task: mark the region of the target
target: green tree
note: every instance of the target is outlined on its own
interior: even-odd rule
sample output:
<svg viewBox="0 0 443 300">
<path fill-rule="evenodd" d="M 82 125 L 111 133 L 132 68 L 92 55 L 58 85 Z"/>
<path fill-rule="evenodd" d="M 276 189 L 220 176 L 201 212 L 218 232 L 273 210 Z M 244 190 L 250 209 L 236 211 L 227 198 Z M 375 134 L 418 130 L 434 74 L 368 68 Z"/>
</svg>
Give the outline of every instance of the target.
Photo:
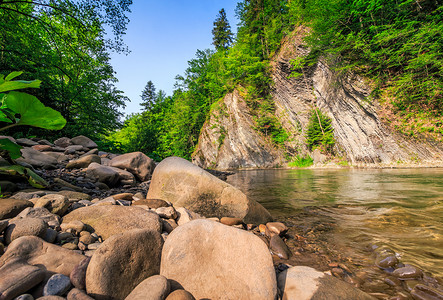
<svg viewBox="0 0 443 300">
<path fill-rule="evenodd" d="M 213 24 L 214 26 L 212 31 L 213 37 L 213 44 L 217 50 L 221 49 L 225 50 L 229 48 L 233 41 L 232 37 L 233 37 L 232 31 L 227 18 L 225 10 L 222 8 Z"/>
<path fill-rule="evenodd" d="M 156 98 L 157 98 L 156 89 L 152 81 L 148 81 L 141 95 L 142 102 L 140 104 L 145 112 L 152 109 L 154 105 Z"/>
</svg>

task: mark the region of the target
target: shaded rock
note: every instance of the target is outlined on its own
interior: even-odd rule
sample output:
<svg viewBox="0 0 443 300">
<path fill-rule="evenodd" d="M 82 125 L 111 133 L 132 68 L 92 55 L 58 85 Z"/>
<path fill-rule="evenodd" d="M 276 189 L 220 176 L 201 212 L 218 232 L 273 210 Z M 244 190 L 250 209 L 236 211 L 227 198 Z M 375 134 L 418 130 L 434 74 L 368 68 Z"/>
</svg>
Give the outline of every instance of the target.
<svg viewBox="0 0 443 300">
<path fill-rule="evenodd" d="M 69 160 L 69 157 L 66 155 L 62 153 L 56 152 L 43 152 L 43 154 L 48 155 L 56 159 L 58 163 L 61 163 Z M 64 152 L 64 149 L 63 150 Z"/>
<path fill-rule="evenodd" d="M 54 230 L 50 228 L 49 227 L 46 231 L 45 235 L 43 237 L 44 240 L 49 243 L 54 243 L 57 237 L 57 231 Z"/>
<path fill-rule="evenodd" d="M 118 182 L 119 178 L 119 173 L 112 169 L 112 168 L 105 166 L 103 166 L 97 163 L 91 163 L 86 170 L 86 172 L 87 176 L 93 178 L 98 181 L 104 183 L 109 186 L 113 186 Z"/>
<path fill-rule="evenodd" d="M 133 202 L 132 205 L 141 205 L 146 206 L 150 208 L 155 209 L 162 207 L 166 207 L 170 206 L 166 201 L 159 199 L 141 199 L 143 200 L 138 200 Z"/>
<path fill-rule="evenodd" d="M 30 294 L 23 294 L 19 296 L 14 299 L 15 300 L 34 300 L 34 297 Z"/>
<path fill-rule="evenodd" d="M 59 226 L 60 224 L 60 217 L 57 215 L 50 213 L 46 208 L 40 207 L 35 208 L 33 207 L 28 207 L 18 214 L 15 219 L 33 218 L 37 218 L 42 220 L 46 222 L 50 227 Z"/>
<path fill-rule="evenodd" d="M 121 169 L 126 170 L 133 174 L 142 182 L 150 179 L 153 171 L 155 167 L 154 161 L 147 156 L 141 152 L 132 152 L 134 153 L 129 153 L 117 156 L 110 161 L 110 167 L 116 167 Z"/>
<path fill-rule="evenodd" d="M 160 259 L 163 242 L 159 233 L 153 230 L 143 230 L 137 229 L 112 236 L 103 243 L 96 251 L 92 257 L 87 269 L 86 278 L 86 285 L 87 291 L 94 299 L 122 299 L 129 295 L 134 288 L 146 278 L 159 273 L 160 267 Z"/>
<path fill-rule="evenodd" d="M 222 217 L 219 222 L 225 225 L 231 226 L 236 225 L 241 225 L 243 223 L 242 219 L 238 218 L 226 217 Z"/>
<path fill-rule="evenodd" d="M 160 274 L 179 283 L 197 299 L 205 298 L 214 299 L 276 299 L 277 291 L 275 273 L 271 256 L 266 246 L 258 237 L 251 233 L 233 228 L 213 221 L 205 220 L 195 220 L 175 229 L 169 236 L 163 248 Z"/>
<path fill-rule="evenodd" d="M 334 300 L 349 299 L 356 299 L 363 300 L 368 299 L 376 300 L 373 297 L 353 287 L 349 284 L 332 276 L 327 275 L 312 268 L 304 266 L 296 266 L 285 270 L 278 275 L 278 287 L 282 294 L 282 299 L 293 300 L 317 300 L 330 299 Z"/>
<path fill-rule="evenodd" d="M 382 248 L 377 249 L 376 252 L 376 257 L 375 264 L 379 267 L 385 269 L 395 266 L 398 262 L 398 260 L 396 256 L 395 257 L 395 252 L 388 248 L 380 247 Z"/>
<path fill-rule="evenodd" d="M 88 257 L 83 260 L 76 266 L 75 266 L 70 275 L 70 279 L 73 285 L 77 288 L 82 290 L 86 290 L 86 273 L 91 257 Z"/>
<path fill-rule="evenodd" d="M 83 156 L 76 160 L 73 160 L 69 162 L 66 166 L 66 168 L 70 169 L 79 168 L 85 168 L 89 166 L 90 164 L 94 162 L 95 163 L 101 164 L 101 159 L 98 155 L 92 154 L 91 155 Z"/>
<path fill-rule="evenodd" d="M 167 207 L 161 207 L 155 210 L 158 215 L 162 218 L 171 219 L 175 219 L 177 216 L 176 210 L 172 207 L 171 206 Z"/>
<path fill-rule="evenodd" d="M 45 285 L 43 290 L 43 294 L 44 296 L 55 295 L 61 296 L 67 293 L 71 286 L 70 278 L 62 274 L 53 274 L 55 275 L 51 276 Z"/>
<path fill-rule="evenodd" d="M 66 154 L 75 154 L 76 152 L 81 151 L 85 149 L 83 146 L 79 145 L 71 145 L 67 147 L 66 148 L 64 152 Z"/>
<path fill-rule="evenodd" d="M 52 213 L 61 216 L 66 212 L 68 208 L 70 203 L 67 197 L 59 194 L 48 194 L 38 199 L 34 205 L 34 208 L 43 207 L 47 209 Z"/>
<path fill-rule="evenodd" d="M 115 167 L 110 166 L 108 167 L 115 171 L 119 174 L 119 182 L 123 185 L 134 185 L 136 184 L 136 180 L 135 176 L 131 173 L 125 170 L 120 169 Z"/>
<path fill-rule="evenodd" d="M 279 257 L 283 259 L 288 259 L 291 255 L 291 253 L 289 249 L 283 240 L 277 235 L 275 235 L 271 237 L 270 242 L 270 247 L 273 253 Z"/>
<path fill-rule="evenodd" d="M 72 145 L 72 143 L 70 139 L 66 137 L 62 137 L 54 141 L 54 143 L 56 146 L 65 148 L 71 145 Z"/>
<path fill-rule="evenodd" d="M 93 228 L 98 235 L 106 239 L 115 234 L 124 232 L 133 229 L 151 229 L 161 233 L 162 225 L 159 217 L 156 213 L 148 212 L 141 208 L 112 205 L 110 206 L 90 206 L 77 209 L 64 216 L 63 223 L 68 223 L 77 220 L 79 220 Z"/>
<path fill-rule="evenodd" d="M 410 265 L 405 265 L 407 266 L 399 268 L 395 270 L 394 270 L 392 274 L 397 277 L 397 278 L 406 280 L 407 279 L 413 279 L 420 278 L 423 276 L 423 272 L 421 270 L 414 266 Z"/>
<path fill-rule="evenodd" d="M 69 202 L 74 202 L 84 200 L 90 200 L 93 198 L 89 195 L 81 192 L 73 191 L 68 191 L 64 190 L 66 191 L 61 191 L 57 192 L 57 194 L 62 195 L 68 198 Z"/>
<path fill-rule="evenodd" d="M 167 300 L 195 300 L 195 299 L 192 294 L 185 290 L 181 289 L 173 291 L 171 294 L 170 293 L 166 299 Z"/>
<path fill-rule="evenodd" d="M 84 234 L 80 236 L 79 241 L 86 245 L 88 245 L 93 243 L 97 240 L 88 232 L 84 231 L 83 230 Z"/>
<path fill-rule="evenodd" d="M 83 189 L 70 183 L 59 178 L 54 178 L 54 183 L 55 183 L 63 187 L 66 187 L 72 190 L 77 192 L 81 192 Z"/>
<path fill-rule="evenodd" d="M 15 261 L 8 264 L 4 265 L 0 268 L 0 299 L 5 300 L 14 298 L 26 292 L 44 280 L 45 276 L 45 272 L 41 269 L 37 267 L 29 265 L 25 263 L 19 261 Z"/>
<path fill-rule="evenodd" d="M 51 156 L 42 153 L 38 151 L 31 148 L 23 148 L 25 149 L 21 149 L 22 157 L 24 158 L 20 158 L 15 161 L 28 163 L 34 167 L 38 167 L 47 169 L 52 168 L 56 168 L 54 167 L 58 164 L 57 159 Z"/>
<path fill-rule="evenodd" d="M 85 257 L 85 256 L 63 248 L 59 246 L 48 243 L 38 237 L 30 236 L 24 236 L 26 237 L 21 237 L 13 241 L 8 247 L 6 252 L 0 258 L 0 267 L 1 267 L 10 262 L 19 259 L 31 265 L 35 265 L 42 266 L 48 272 L 63 274 L 67 276 L 71 273 L 75 266 L 79 264 Z"/>
<path fill-rule="evenodd" d="M 193 220 L 200 219 L 204 218 L 198 214 L 187 209 L 183 207 L 180 207 L 176 209 L 177 215 L 176 223 L 180 226 L 189 222 Z"/>
<path fill-rule="evenodd" d="M 162 219 L 163 229 L 164 232 L 171 233 L 174 229 L 178 227 L 177 223 L 173 220 L 169 219 L 166 220 Z"/>
<path fill-rule="evenodd" d="M 67 300 L 94 300 L 93 298 L 87 295 L 84 291 L 77 288 L 74 288 L 69 292 L 67 296 Z"/>
<path fill-rule="evenodd" d="M 7 226 L 4 236 L 6 244 L 9 244 L 16 239 L 25 236 L 33 236 L 44 237 L 46 233 L 48 226 L 43 220 L 36 218 L 27 218 L 23 219 L 10 220 L 8 228 Z"/>
<path fill-rule="evenodd" d="M 281 235 L 285 234 L 288 230 L 288 227 L 284 224 L 280 222 L 268 222 L 266 225 L 266 227 L 270 235 L 277 234 L 277 235 Z"/>
<path fill-rule="evenodd" d="M 47 296 L 43 296 L 36 299 L 37 300 L 65 300 L 65 298 L 60 296 L 53 295 L 49 295 Z"/>
<path fill-rule="evenodd" d="M 144 280 L 139 284 L 135 288 L 124 300 L 142 300 L 146 299 L 155 300 L 164 300 L 170 291 L 170 285 L 168 281 L 164 276 L 158 275 L 154 275 Z"/>
<path fill-rule="evenodd" d="M 8 227 L 9 223 L 9 219 L 4 219 L 6 220 L 0 220 L 0 234 L 2 234 L 4 230 Z"/>
<path fill-rule="evenodd" d="M 22 200 L 9 198 L 0 198 L 0 220 L 6 219 L 8 218 L 12 218 L 16 216 L 27 207 L 31 207 L 33 206 L 32 202 L 26 200 Z"/>
<path fill-rule="evenodd" d="M 245 223 L 265 223 L 272 220 L 271 216 L 265 208 L 255 201 L 249 199 L 239 190 L 180 157 L 169 157 L 161 162 L 155 169 L 153 175 L 147 198 L 156 199 L 162 199 L 170 202 L 176 206 L 182 206 L 205 216 L 210 217 L 214 216 L 218 217 L 229 216 L 243 219 Z"/>
<path fill-rule="evenodd" d="M 12 182 L 8 181 L 0 181 L 0 186 L 1 192 L 15 192 L 18 188 L 16 184 Z"/>
<path fill-rule="evenodd" d="M 131 193 L 119 193 L 121 194 L 112 195 L 112 197 L 116 200 L 127 200 L 132 201 L 133 194 Z"/>
<path fill-rule="evenodd" d="M 35 145 L 38 145 L 38 143 L 30 139 L 24 138 L 23 138 L 16 139 L 16 143 L 22 146 L 31 147 Z"/>
<path fill-rule="evenodd" d="M 83 147 L 93 149 L 91 148 L 96 148 L 98 147 L 96 143 L 86 136 L 81 135 L 71 139 L 72 144 L 77 145 L 82 145 Z"/>
</svg>

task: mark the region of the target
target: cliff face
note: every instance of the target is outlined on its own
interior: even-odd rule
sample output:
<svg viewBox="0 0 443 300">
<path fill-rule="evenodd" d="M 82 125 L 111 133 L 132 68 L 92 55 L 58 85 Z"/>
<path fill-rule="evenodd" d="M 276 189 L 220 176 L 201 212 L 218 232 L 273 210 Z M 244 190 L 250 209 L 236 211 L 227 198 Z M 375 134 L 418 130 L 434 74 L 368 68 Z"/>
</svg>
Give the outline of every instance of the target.
<svg viewBox="0 0 443 300">
<path fill-rule="evenodd" d="M 203 127 L 198 147 L 193 157 L 195 162 L 201 166 L 222 169 L 248 167 L 269 167 L 282 164 L 285 160 L 285 155 L 311 155 L 306 145 L 306 130 L 311 110 L 316 107 L 331 118 L 336 142 L 335 154 L 355 165 L 378 165 L 385 166 L 419 162 L 429 164 L 443 165 L 443 145 L 409 139 L 397 133 L 386 125 L 379 115 L 381 107 L 379 103 L 369 97 L 371 90 L 363 79 L 354 74 L 340 75 L 331 68 L 325 59 L 321 59 L 313 66 L 304 70 L 303 75 L 297 78 L 290 78 L 291 70 L 290 60 L 309 54 L 309 49 L 303 46 L 301 33 L 284 42 L 281 50 L 272 61 L 272 77 L 275 83 L 272 95 L 276 108 L 275 114 L 290 136 L 284 147 L 277 148 L 262 134 L 254 130 L 254 123 L 249 110 L 244 101 L 237 91 L 227 95 L 219 104 Z"/>
</svg>

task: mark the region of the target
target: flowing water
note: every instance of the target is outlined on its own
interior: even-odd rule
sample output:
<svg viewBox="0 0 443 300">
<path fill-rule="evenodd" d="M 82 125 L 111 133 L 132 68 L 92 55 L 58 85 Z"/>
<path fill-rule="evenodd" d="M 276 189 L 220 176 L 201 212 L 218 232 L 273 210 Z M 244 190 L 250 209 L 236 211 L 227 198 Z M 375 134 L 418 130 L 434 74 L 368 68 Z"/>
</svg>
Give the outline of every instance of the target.
<svg viewBox="0 0 443 300">
<path fill-rule="evenodd" d="M 235 186 L 260 203 L 271 212 L 275 219 L 283 221 L 295 226 L 324 223 L 333 225 L 322 233 L 334 249 L 345 256 L 349 256 L 351 261 L 369 263 L 366 258 L 369 245 L 384 245 L 394 250 L 403 262 L 413 264 L 438 277 L 443 277 L 443 169 L 385 169 L 381 170 L 367 169 L 348 169 L 328 170 L 320 169 L 278 170 L 244 170 L 228 177 L 228 182 Z"/>
</svg>

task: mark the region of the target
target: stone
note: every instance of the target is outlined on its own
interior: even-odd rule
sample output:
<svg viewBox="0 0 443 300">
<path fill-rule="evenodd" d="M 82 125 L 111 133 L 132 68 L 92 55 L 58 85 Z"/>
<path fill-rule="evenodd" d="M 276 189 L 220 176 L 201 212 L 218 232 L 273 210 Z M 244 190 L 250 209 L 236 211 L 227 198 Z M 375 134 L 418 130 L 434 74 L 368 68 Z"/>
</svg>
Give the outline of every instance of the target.
<svg viewBox="0 0 443 300">
<path fill-rule="evenodd" d="M 391 249 L 383 247 L 379 247 L 381 248 L 376 249 L 376 255 L 375 264 L 379 267 L 385 269 L 395 266 L 398 262 L 398 260 L 395 254 Z"/>
<path fill-rule="evenodd" d="M 45 272 L 41 269 L 35 266 L 30 265 L 19 261 L 11 261 L 13 262 L 3 265 L 0 269 L 0 299 L 4 300 L 9 299 L 13 299 L 18 296 L 26 292 L 44 280 L 45 276 Z"/>
<path fill-rule="evenodd" d="M 443 299 L 443 290 L 427 286 L 423 284 L 417 284 L 410 292 L 414 299 L 423 300 L 439 300 Z"/>
<path fill-rule="evenodd" d="M 174 291 L 170 294 L 168 296 L 166 299 L 167 300 L 195 300 L 195 299 L 192 294 L 187 291 L 182 289 L 179 289 Z"/>
<path fill-rule="evenodd" d="M 176 209 L 177 214 L 177 218 L 176 220 L 178 225 L 180 226 L 189 222 L 193 220 L 199 219 L 203 218 L 200 215 L 187 209 L 183 207 L 180 207 Z"/>
<path fill-rule="evenodd" d="M 154 300 L 164 300 L 170 291 L 170 285 L 168 281 L 164 276 L 158 275 L 153 276 L 149 277 L 136 286 L 134 290 L 124 299 L 127 300 L 143 300 L 147 299 Z"/>
<path fill-rule="evenodd" d="M 86 173 L 88 177 L 93 178 L 99 182 L 105 183 L 105 184 L 109 186 L 113 186 L 118 182 L 119 178 L 119 173 L 112 169 L 112 168 L 105 166 L 103 166 L 97 163 L 91 163 L 86 170 Z"/>
<path fill-rule="evenodd" d="M 69 157 L 66 155 L 62 153 L 56 152 L 42 152 L 43 154 L 48 155 L 56 159 L 58 163 L 62 163 L 69 160 Z M 57 150 L 56 148 L 52 148 L 52 150 Z M 63 150 L 64 152 L 64 149 Z"/>
<path fill-rule="evenodd" d="M 75 202 L 83 200 L 91 200 L 92 198 L 91 196 L 85 193 L 75 191 L 71 191 L 63 190 L 65 191 L 61 191 L 57 192 L 57 194 L 65 196 L 68 198 L 69 202 Z"/>
<path fill-rule="evenodd" d="M 2 234 L 4 230 L 8 227 L 9 223 L 9 219 L 4 219 L 6 220 L 0 220 L 0 235 Z"/>
<path fill-rule="evenodd" d="M 46 232 L 43 238 L 46 242 L 50 243 L 54 243 L 57 237 L 57 231 L 53 230 L 52 228 L 48 228 L 47 230 L 46 228 Z"/>
<path fill-rule="evenodd" d="M 226 217 L 222 217 L 219 222 L 225 225 L 231 226 L 235 225 L 239 225 L 243 223 L 242 219 L 238 218 Z"/>
<path fill-rule="evenodd" d="M 86 285 L 87 293 L 96 299 L 123 299 L 130 294 L 133 289 L 146 278 L 159 273 L 160 269 L 160 261 L 163 242 L 159 233 L 154 230 L 144 230 L 137 229 L 114 235 L 106 240 L 96 251 L 92 257 L 87 269 L 86 278 Z"/>
<path fill-rule="evenodd" d="M 35 145 L 38 145 L 38 143 L 30 139 L 24 138 L 18 138 L 20 139 L 16 139 L 16 143 L 22 146 L 31 147 Z"/>
<path fill-rule="evenodd" d="M 67 296 L 67 300 L 94 300 L 93 298 L 87 295 L 84 291 L 77 288 L 74 288 L 69 292 Z"/>
<path fill-rule="evenodd" d="M 49 295 L 47 296 L 43 296 L 36 299 L 37 300 L 65 300 L 65 298 L 60 296 L 53 295 Z"/>
<path fill-rule="evenodd" d="M 146 206 L 150 208 L 155 209 L 162 207 L 166 207 L 170 206 L 166 201 L 159 199 L 141 199 L 143 200 L 138 200 L 133 202 L 132 205 L 141 205 Z"/>
<path fill-rule="evenodd" d="M 47 209 L 52 213 L 61 216 L 66 212 L 68 208 L 70 203 L 67 197 L 63 195 L 57 194 L 48 194 L 38 199 L 34 205 L 34 208 L 43 207 Z"/>
<path fill-rule="evenodd" d="M 121 194 L 116 194 L 111 196 L 116 200 L 127 200 L 132 201 L 133 194 L 131 193 L 119 193 Z"/>
<path fill-rule="evenodd" d="M 25 236 L 33 236 L 44 237 L 49 226 L 42 220 L 37 218 L 26 218 L 24 219 L 18 219 L 10 221 L 8 226 L 5 231 L 4 238 L 6 243 L 9 244 L 16 239 Z"/>
<path fill-rule="evenodd" d="M 147 156 L 141 152 L 133 152 L 117 156 L 110 161 L 110 166 L 122 169 L 134 174 L 141 182 L 149 180 L 154 169 L 155 165 L 154 161 Z"/>
<path fill-rule="evenodd" d="M 62 137 L 54 141 L 54 143 L 56 146 L 65 148 L 71 145 L 72 145 L 72 143 L 70 139 L 66 137 Z"/>
<path fill-rule="evenodd" d="M 98 147 L 96 143 L 86 136 L 81 135 L 71 139 L 72 144 L 77 145 L 81 145 L 86 148 L 93 149 L 91 148 L 96 148 Z"/>
<path fill-rule="evenodd" d="M 122 169 L 110 166 L 107 166 L 110 168 L 115 171 L 119 174 L 119 182 L 123 185 L 130 185 L 132 186 L 136 184 L 136 180 L 135 176 L 131 173 L 125 170 L 122 170 Z"/>
<path fill-rule="evenodd" d="M 23 294 L 19 296 L 14 299 L 15 300 L 34 300 L 34 297 L 30 294 Z"/>
<path fill-rule="evenodd" d="M 45 139 L 40 139 L 42 140 L 38 140 L 38 142 L 41 146 L 42 145 L 54 146 L 54 144 Z"/>
<path fill-rule="evenodd" d="M 75 266 L 79 264 L 85 257 L 85 256 L 63 248 L 59 246 L 48 243 L 38 237 L 32 236 L 24 236 L 15 240 L 8 246 L 7 250 L 0 258 L 0 267 L 1 267 L 10 262 L 18 259 L 31 265 L 40 266 L 48 272 L 63 274 L 67 276 L 71 273 Z"/>
<path fill-rule="evenodd" d="M 62 223 L 60 227 L 61 227 L 61 230 L 66 231 L 70 229 L 74 230 L 75 232 L 79 233 L 85 230 L 86 227 L 84 223 L 78 220 L 75 220 L 68 223 Z"/>
<path fill-rule="evenodd" d="M 97 234 L 106 240 L 106 239 L 115 234 L 121 233 L 133 229 L 151 229 L 161 233 L 162 227 L 161 221 L 158 215 L 152 212 L 148 212 L 142 208 L 112 205 L 110 206 L 92 206 L 80 208 L 64 216 L 63 223 L 68 223 L 77 220 L 81 221 L 85 224 L 93 228 Z"/>
<path fill-rule="evenodd" d="M 72 282 L 73 286 L 77 288 L 82 290 L 86 290 L 86 274 L 87 268 L 92 257 L 88 257 L 83 260 L 76 266 L 74 268 L 70 274 L 70 281 Z"/>
<path fill-rule="evenodd" d="M 31 147 L 33 148 L 32 149 L 42 152 L 47 151 L 51 151 L 52 149 L 52 147 L 48 145 L 35 145 Z"/>
<path fill-rule="evenodd" d="M 174 229 L 178 227 L 177 223 L 173 220 L 169 219 L 166 220 L 162 219 L 163 229 L 164 232 L 171 233 Z"/>
<path fill-rule="evenodd" d="M 87 231 L 85 235 L 80 236 L 79 241 L 86 245 L 88 245 L 93 243 L 97 240 L 88 232 Z"/>
<path fill-rule="evenodd" d="M 29 207 L 25 209 L 14 218 L 16 219 L 33 218 L 37 218 L 41 219 L 47 223 L 51 227 L 60 225 L 60 217 L 57 215 L 50 213 L 46 208 L 40 207 L 35 208 L 33 207 Z"/>
<path fill-rule="evenodd" d="M 406 266 L 397 269 L 392 272 L 393 275 L 400 279 L 406 280 L 409 279 L 413 279 L 420 278 L 423 276 L 423 272 L 421 270 L 414 266 L 410 265 L 404 265 Z"/>
<path fill-rule="evenodd" d="M 8 218 L 12 218 L 16 216 L 27 207 L 31 207 L 33 206 L 32 202 L 26 200 L 22 200 L 9 198 L 0 198 L 0 220 L 6 219 Z"/>
<path fill-rule="evenodd" d="M 273 220 L 270 214 L 263 206 L 251 199 L 248 199 L 246 195 L 236 188 L 221 180 L 186 160 L 178 157 L 170 157 L 165 159 L 155 168 L 148 193 L 147 198 L 156 199 L 162 199 L 170 202 L 176 207 L 181 206 L 207 217 L 219 217 L 228 216 L 242 219 L 246 223 L 266 223 Z"/>
<path fill-rule="evenodd" d="M 83 191 L 83 189 L 64 180 L 59 178 L 54 178 L 54 183 L 62 187 L 63 188 L 67 188 L 71 190 L 73 191 L 71 192 L 79 192 Z"/>
<path fill-rule="evenodd" d="M 376 300 L 373 297 L 355 288 L 349 284 L 341 280 L 329 275 L 327 275 L 312 268 L 304 266 L 297 266 L 286 269 L 278 275 L 278 287 L 282 295 L 282 299 L 312 300 L 335 299 L 343 299 Z"/>
<path fill-rule="evenodd" d="M 280 236 L 284 234 L 288 231 L 288 227 L 284 224 L 280 222 L 268 222 L 266 225 L 266 227 L 271 236 L 275 234 L 280 235 Z"/>
<path fill-rule="evenodd" d="M 0 181 L 0 190 L 2 193 L 7 192 L 12 192 L 10 193 L 17 191 L 18 188 L 16 184 L 12 182 L 8 181 Z"/>
<path fill-rule="evenodd" d="M 92 155 L 83 156 L 78 159 L 70 161 L 69 162 L 66 166 L 67 169 L 83 168 L 87 168 L 90 164 L 94 162 L 95 163 L 101 164 L 101 159 L 98 155 L 94 154 L 90 154 Z"/>
<path fill-rule="evenodd" d="M 15 143 L 17 143 L 16 139 L 12 138 L 14 137 L 9 136 L 5 136 L 1 135 L 0 138 L 1 139 L 8 139 L 12 142 Z"/>
<path fill-rule="evenodd" d="M 66 276 L 62 274 L 53 274 L 49 279 L 45 285 L 43 290 L 43 294 L 44 296 L 55 295 L 62 296 L 66 294 L 71 287 L 71 283 L 69 277 Z"/>
<path fill-rule="evenodd" d="M 158 208 L 155 210 L 158 215 L 162 218 L 169 219 L 174 219 L 177 217 L 177 213 L 174 207 L 170 206 L 168 207 L 162 207 Z"/>
<path fill-rule="evenodd" d="M 15 161 L 20 162 L 24 162 L 36 167 L 47 169 L 56 168 L 57 163 L 58 163 L 57 159 L 51 156 L 42 153 L 34 149 L 30 148 L 23 148 L 25 149 L 21 149 L 22 157 L 24 158 L 20 158 Z"/>
<path fill-rule="evenodd" d="M 84 147 L 80 145 L 71 145 L 67 147 L 66 148 L 64 152 L 64 154 L 77 154 L 75 153 L 83 150 L 84 150 Z"/>
<path fill-rule="evenodd" d="M 205 298 L 214 299 L 275 299 L 277 295 L 276 281 L 272 258 L 265 244 L 255 235 L 246 231 L 240 230 L 212 221 L 201 219 L 189 222 L 177 228 L 170 234 L 163 247 L 160 274 L 171 280 L 178 282 L 183 288 L 191 293 L 197 299 Z"/>
<path fill-rule="evenodd" d="M 291 253 L 289 249 L 283 240 L 277 235 L 275 235 L 271 237 L 270 242 L 270 248 L 274 254 L 283 259 L 289 259 L 289 258 L 291 255 Z"/>
</svg>

